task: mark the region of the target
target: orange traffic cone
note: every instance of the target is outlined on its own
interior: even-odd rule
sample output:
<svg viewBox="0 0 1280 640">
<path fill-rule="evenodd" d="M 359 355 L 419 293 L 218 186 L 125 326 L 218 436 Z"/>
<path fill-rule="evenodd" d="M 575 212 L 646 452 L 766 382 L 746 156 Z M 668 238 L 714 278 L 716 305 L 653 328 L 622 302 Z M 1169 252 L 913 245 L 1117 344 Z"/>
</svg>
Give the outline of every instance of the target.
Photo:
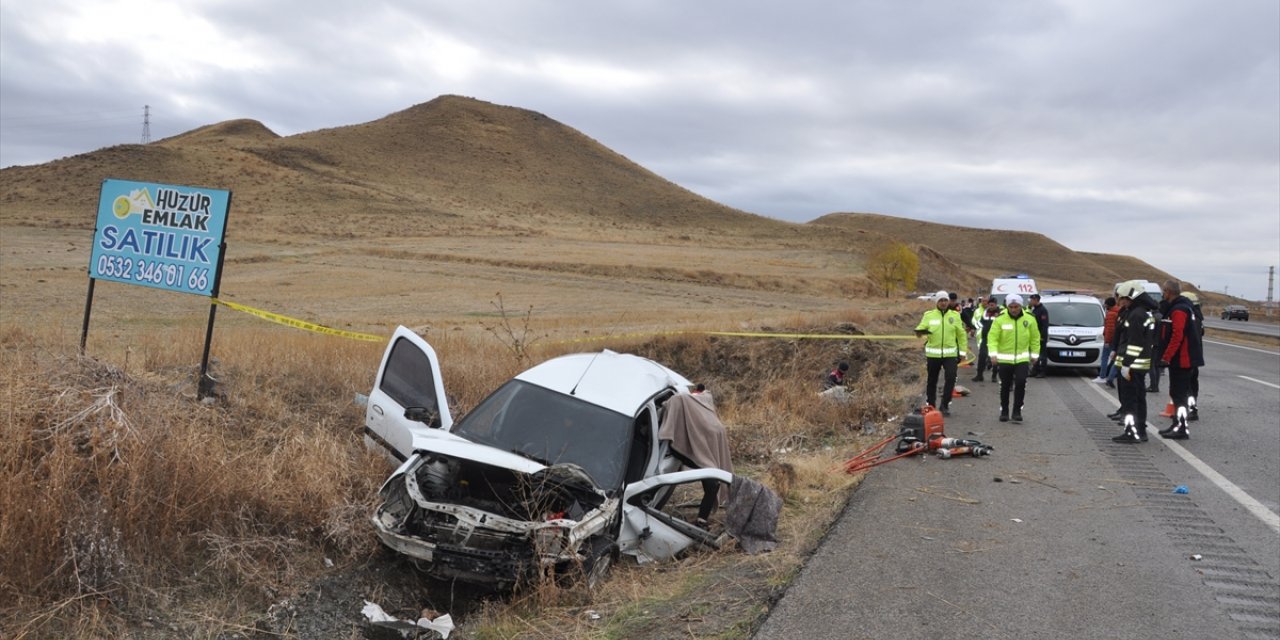
<svg viewBox="0 0 1280 640">
<path fill-rule="evenodd" d="M 1175 413 L 1175 409 L 1174 405 L 1171 400 L 1167 405 L 1163 412 L 1159 414 L 1162 417 L 1172 417 Z"/>
</svg>

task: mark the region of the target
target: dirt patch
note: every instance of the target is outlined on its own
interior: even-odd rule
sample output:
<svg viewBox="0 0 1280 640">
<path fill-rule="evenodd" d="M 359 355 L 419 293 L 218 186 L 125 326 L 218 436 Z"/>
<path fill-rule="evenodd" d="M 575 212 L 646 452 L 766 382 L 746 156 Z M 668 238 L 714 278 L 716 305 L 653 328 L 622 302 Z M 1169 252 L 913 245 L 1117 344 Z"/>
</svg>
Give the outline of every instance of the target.
<svg viewBox="0 0 1280 640">
<path fill-rule="evenodd" d="M 380 550 L 372 557 L 324 576 L 305 590 L 272 603 L 252 632 L 233 631 L 223 637 L 230 639 L 240 637 L 365 638 L 371 640 L 388 640 L 402 638 L 398 632 L 369 624 L 361 612 L 367 601 L 377 604 L 387 613 L 402 619 L 416 620 L 426 612 L 432 619 L 448 611 L 456 620 L 464 619 L 490 601 L 500 601 L 502 596 L 460 584 L 454 584 L 432 579 L 419 572 L 411 563 L 387 550 Z"/>
</svg>

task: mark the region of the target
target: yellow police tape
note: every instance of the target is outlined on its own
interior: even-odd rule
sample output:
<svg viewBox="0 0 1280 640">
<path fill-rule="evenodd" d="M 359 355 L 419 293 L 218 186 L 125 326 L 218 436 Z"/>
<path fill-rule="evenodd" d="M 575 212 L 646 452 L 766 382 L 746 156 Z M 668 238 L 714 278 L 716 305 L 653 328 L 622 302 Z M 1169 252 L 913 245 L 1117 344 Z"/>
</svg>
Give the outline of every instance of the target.
<svg viewBox="0 0 1280 640">
<path fill-rule="evenodd" d="M 700 333 L 711 335 L 745 337 L 764 337 L 798 339 L 850 340 L 864 339 L 869 340 L 889 340 L 912 339 L 917 337 L 913 335 L 860 335 L 838 334 L 795 334 L 773 333 L 727 332 L 705 331 Z"/>
<path fill-rule="evenodd" d="M 680 331 L 644 332 L 624 334 L 616 334 L 556 341 L 550 344 L 567 344 L 616 339 L 693 334 L 734 337 L 750 337 L 792 339 L 846 340 L 891 340 L 914 339 L 914 335 L 863 335 L 841 334 L 800 334 L 756 332 L 740 332 L 687 330 Z"/>
<path fill-rule="evenodd" d="M 381 342 L 386 341 L 387 337 L 335 329 L 235 303 L 211 297 L 210 300 L 214 303 L 282 325 L 322 334 L 335 336 L 364 341 Z"/>
<path fill-rule="evenodd" d="M 685 331 L 659 331 L 609 335 L 556 341 L 550 344 L 567 344 L 605 340 L 644 337 L 695 334 L 734 337 L 749 337 L 797 339 L 848 340 L 889 340 L 914 339 L 914 335 L 861 335 L 839 334 L 805 334 L 687 330 Z M 388 339 L 384 336 L 374 335 L 335 329 L 236 303 L 211 297 L 213 303 L 279 324 L 316 333 L 364 341 L 381 342 Z"/>
</svg>

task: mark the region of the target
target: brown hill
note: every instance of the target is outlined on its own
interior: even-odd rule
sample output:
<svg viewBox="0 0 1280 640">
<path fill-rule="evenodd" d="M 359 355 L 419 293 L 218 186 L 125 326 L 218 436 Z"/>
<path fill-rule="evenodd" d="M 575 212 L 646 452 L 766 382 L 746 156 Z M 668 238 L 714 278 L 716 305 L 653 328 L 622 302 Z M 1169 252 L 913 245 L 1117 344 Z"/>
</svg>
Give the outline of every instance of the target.
<svg viewBox="0 0 1280 640">
<path fill-rule="evenodd" d="M 1174 279 L 1174 276 L 1132 256 L 1086 252 L 1080 252 L 1080 255 L 1126 278 L 1140 278 L 1159 283 L 1169 279 Z M 1183 282 L 1184 287 L 1189 286 L 1191 290 L 1198 290 L 1194 284 Z"/>
<path fill-rule="evenodd" d="M 846 229 L 861 229 L 875 232 L 909 243 L 931 247 L 965 270 L 985 280 L 1007 273 L 1026 273 L 1034 277 L 1042 288 L 1085 288 L 1100 292 L 1108 291 L 1116 282 L 1133 278 L 1161 281 L 1173 277 L 1135 257 L 1077 252 L 1039 233 L 1021 231 L 965 227 L 869 213 L 834 213 L 814 220 L 810 224 Z"/>
<path fill-rule="evenodd" d="M 158 141 L 156 145 L 175 148 L 205 144 L 235 147 L 269 142 L 280 137 L 260 122 L 250 119 L 237 119 L 198 128 L 188 132 Z"/>
<path fill-rule="evenodd" d="M 834 214 L 808 224 L 792 224 L 737 210 L 701 197 L 647 170 L 587 136 L 540 113 L 457 96 L 443 96 L 371 122 L 280 137 L 259 122 L 243 119 L 213 124 L 147 145 L 118 145 L 40 165 L 0 169 L 0 227 L 92 230 L 101 180 L 111 178 L 231 189 L 235 193 L 228 233 L 228 261 L 256 263 L 302 253 L 379 256 L 410 277 L 431 265 L 450 274 L 459 265 L 492 270 L 498 283 L 510 282 L 513 273 L 544 272 L 573 278 L 645 278 L 659 291 L 673 282 L 822 297 L 870 294 L 873 290 L 863 275 L 866 256 L 896 237 L 914 244 L 922 260 L 919 288 L 976 289 L 990 276 L 1051 255 L 1055 271 L 1037 276 L 1070 284 L 1116 281 L 1112 271 L 1040 235 L 951 227 L 882 216 Z M 1000 264 L 967 247 L 1006 247 L 1019 264 Z"/>
<path fill-rule="evenodd" d="M 456 96 L 443 96 L 367 124 L 303 133 L 259 151 L 263 157 L 298 170 L 346 176 L 351 183 L 376 184 L 388 195 L 414 200 L 438 210 L 503 211 L 514 217 L 551 223 L 584 222 L 686 228 L 707 227 L 751 231 L 783 229 L 785 223 L 725 207 L 691 192 L 641 167 L 587 136 L 540 113 Z"/>
<path fill-rule="evenodd" d="M 84 212 L 93 210 L 100 180 L 109 177 L 233 189 L 237 229 L 352 237 L 398 236 L 466 232 L 520 231 L 539 235 L 554 227 L 568 230 L 584 228 L 706 230 L 738 237 L 809 235 L 802 227 L 729 208 L 692 193 L 648 171 L 578 132 L 539 113 L 455 96 L 445 96 L 369 123 L 310 132 L 281 138 L 254 120 L 236 120 L 207 126 L 148 145 L 120 145 L 34 167 L 16 167 L 0 171 L 5 218 L 11 219 L 40 211 L 32 223 L 92 227 Z"/>
</svg>

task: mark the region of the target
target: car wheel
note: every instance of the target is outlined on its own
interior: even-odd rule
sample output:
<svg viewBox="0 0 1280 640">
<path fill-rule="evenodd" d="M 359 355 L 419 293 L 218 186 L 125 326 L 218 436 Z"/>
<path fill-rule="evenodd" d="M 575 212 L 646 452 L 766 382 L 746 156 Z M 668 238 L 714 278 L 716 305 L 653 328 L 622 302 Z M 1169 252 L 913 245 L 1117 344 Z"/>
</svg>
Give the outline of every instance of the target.
<svg viewBox="0 0 1280 640">
<path fill-rule="evenodd" d="M 606 578 L 619 552 L 618 548 L 614 541 L 603 536 L 598 536 L 588 541 L 588 552 L 582 567 L 584 584 L 590 590 L 595 590 Z"/>
</svg>

